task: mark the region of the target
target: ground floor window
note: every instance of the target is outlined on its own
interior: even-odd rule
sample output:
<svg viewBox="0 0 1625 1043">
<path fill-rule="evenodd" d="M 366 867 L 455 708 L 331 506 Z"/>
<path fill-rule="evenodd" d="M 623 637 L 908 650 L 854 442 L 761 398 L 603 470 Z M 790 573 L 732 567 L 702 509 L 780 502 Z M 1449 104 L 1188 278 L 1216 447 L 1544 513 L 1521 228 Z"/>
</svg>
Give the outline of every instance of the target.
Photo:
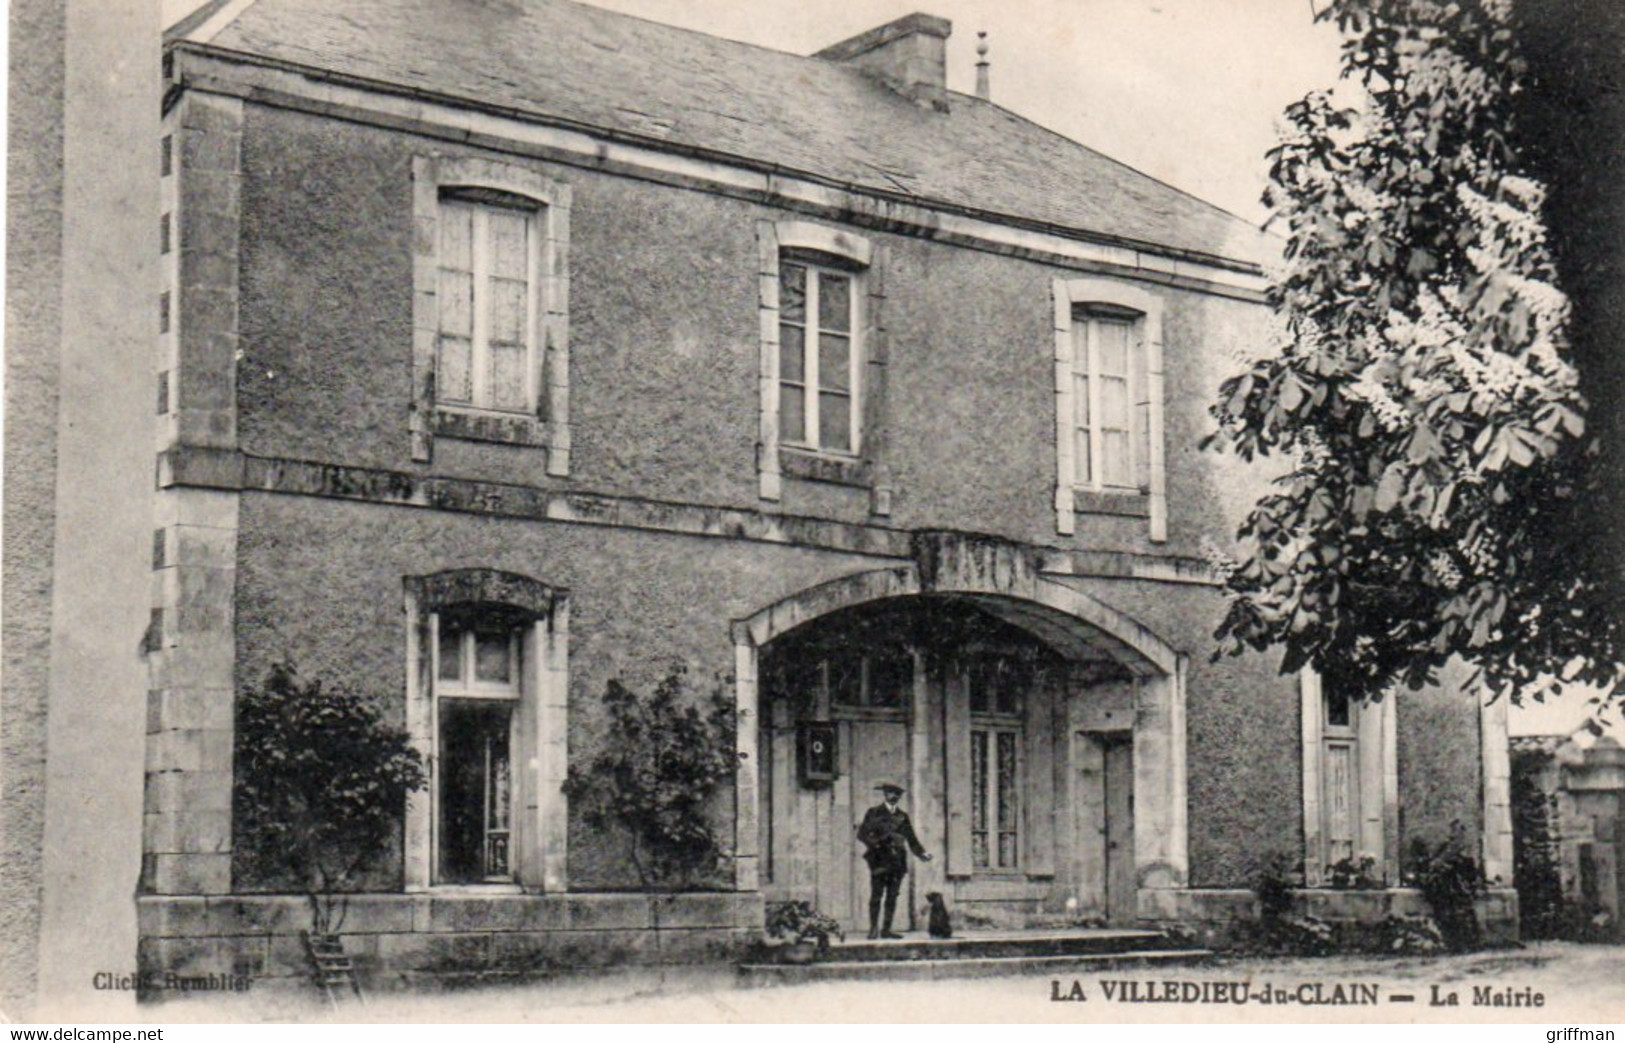
<svg viewBox="0 0 1625 1043">
<path fill-rule="evenodd" d="M 435 676 L 437 776 L 437 881 L 444 883 L 510 882 L 513 878 L 512 855 L 513 761 L 519 706 L 523 698 L 520 628 L 514 623 L 466 612 L 439 618 L 436 634 Z"/>
<path fill-rule="evenodd" d="M 1342 880 L 1337 886 L 1380 886 L 1397 878 L 1397 774 L 1393 696 L 1377 702 L 1360 702 L 1336 685 L 1325 682 L 1311 670 L 1302 676 L 1303 782 L 1306 884 L 1316 887 Z"/>
<path fill-rule="evenodd" d="M 567 824 L 568 592 L 520 574 L 485 568 L 464 568 L 404 578 L 407 657 L 405 727 L 430 763 L 430 786 L 408 798 L 403 826 L 404 882 L 407 891 L 486 885 L 550 892 L 566 890 Z"/>
<path fill-rule="evenodd" d="M 1020 868 L 1021 776 L 1020 758 L 1025 738 L 1023 725 L 1026 697 L 1033 682 L 1032 663 L 1018 653 L 983 651 L 966 656 L 965 676 L 970 715 L 970 771 L 972 868 L 976 871 L 1015 871 Z"/>
<path fill-rule="evenodd" d="M 1359 741 L 1347 692 L 1323 685 L 1322 756 L 1322 774 L 1324 786 L 1322 813 L 1326 865 L 1332 865 L 1356 858 L 1361 811 Z"/>
<path fill-rule="evenodd" d="M 439 705 L 440 782 L 438 800 L 440 811 L 439 878 L 448 883 L 503 882 L 511 880 L 510 848 L 512 795 L 511 759 L 513 716 L 510 706 L 492 701 L 447 699 Z"/>
<path fill-rule="evenodd" d="M 973 867 L 978 870 L 1013 870 L 1018 868 L 1019 837 L 1018 732 L 1011 728 L 973 726 L 970 732 L 971 749 L 972 837 Z"/>
</svg>

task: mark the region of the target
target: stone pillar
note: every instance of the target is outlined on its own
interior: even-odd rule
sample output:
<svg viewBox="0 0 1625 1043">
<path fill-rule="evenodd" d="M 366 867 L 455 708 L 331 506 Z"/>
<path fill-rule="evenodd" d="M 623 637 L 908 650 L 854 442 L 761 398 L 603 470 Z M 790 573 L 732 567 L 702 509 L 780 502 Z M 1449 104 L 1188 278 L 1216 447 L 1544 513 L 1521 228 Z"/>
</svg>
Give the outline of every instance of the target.
<svg viewBox="0 0 1625 1043">
<path fill-rule="evenodd" d="M 142 888 L 152 894 L 217 894 L 231 891 L 231 805 L 235 684 L 235 596 L 238 493 L 175 487 L 161 465 L 153 550 L 152 614 L 146 641 L 150 675 Z M 160 182 L 176 231 L 175 257 L 167 258 L 160 292 L 158 369 L 163 397 L 158 449 L 182 446 L 229 450 L 237 448 L 236 390 L 242 102 L 195 92 L 184 99 L 165 124 L 171 161 Z"/>
<path fill-rule="evenodd" d="M 409 583 L 406 596 L 406 675 L 405 726 L 410 741 L 423 758 L 428 774 L 424 788 L 408 794 L 403 823 L 403 886 L 407 892 L 425 891 L 432 883 L 432 823 L 436 760 L 434 744 L 437 731 L 432 683 L 437 667 L 435 652 L 439 621 L 438 612 L 424 613 L 418 596 Z"/>
<path fill-rule="evenodd" d="M 149 678 L 142 888 L 147 894 L 226 894 L 231 890 L 233 729 L 235 689 L 235 593 L 239 494 L 199 489 L 169 489 L 160 494 L 154 545 L 153 604 L 147 639 Z"/>
<path fill-rule="evenodd" d="M 168 315 L 161 308 L 160 325 L 166 348 L 176 354 L 160 368 L 170 368 L 170 391 L 174 404 L 168 432 L 173 442 L 188 446 L 233 449 L 237 448 L 236 371 L 238 350 L 240 169 L 243 112 L 241 100 L 192 92 L 182 101 L 172 143 L 177 183 L 178 283 L 161 291 Z"/>
<path fill-rule="evenodd" d="M 736 747 L 740 762 L 737 772 L 734 845 L 735 891 L 753 892 L 759 889 L 759 734 L 759 713 L 758 650 L 754 644 L 741 640 L 735 646 Z"/>
<path fill-rule="evenodd" d="M 778 449 L 779 425 L 779 252 L 776 226 L 772 221 L 757 221 L 759 304 L 759 428 L 757 446 L 758 495 L 761 500 L 777 502 L 781 497 L 782 487 Z"/>
<path fill-rule="evenodd" d="M 1513 839 L 1511 818 L 1510 754 L 1507 727 L 1507 699 L 1501 698 L 1481 705 L 1480 720 L 1482 764 L 1483 834 L 1482 843 L 1484 878 L 1491 886 L 1512 887 L 1514 878 Z"/>
<path fill-rule="evenodd" d="M 543 668 L 540 673 L 537 697 L 540 792 L 538 796 L 538 812 L 542 866 L 542 887 L 549 892 L 561 892 L 567 890 L 568 834 L 568 804 L 564 789 L 568 769 L 569 633 L 569 598 L 561 592 L 556 594 L 547 617 L 534 623 L 534 641 L 540 646 Z"/>
<path fill-rule="evenodd" d="M 1134 836 L 1136 873 L 1139 883 L 1140 915 L 1155 917 L 1159 902 L 1150 892 L 1186 887 L 1188 879 L 1186 799 L 1185 697 L 1186 658 L 1180 656 L 1173 674 L 1140 677 L 1136 683 L 1134 738 Z"/>
<path fill-rule="evenodd" d="M 927 852 L 933 855 L 933 861 L 915 863 L 919 896 L 944 889 L 946 880 L 945 796 L 943 785 L 942 757 L 944 750 L 942 686 L 931 682 L 926 656 L 919 648 L 910 648 L 913 661 L 913 682 L 910 722 L 910 786 L 916 832 Z"/>
</svg>

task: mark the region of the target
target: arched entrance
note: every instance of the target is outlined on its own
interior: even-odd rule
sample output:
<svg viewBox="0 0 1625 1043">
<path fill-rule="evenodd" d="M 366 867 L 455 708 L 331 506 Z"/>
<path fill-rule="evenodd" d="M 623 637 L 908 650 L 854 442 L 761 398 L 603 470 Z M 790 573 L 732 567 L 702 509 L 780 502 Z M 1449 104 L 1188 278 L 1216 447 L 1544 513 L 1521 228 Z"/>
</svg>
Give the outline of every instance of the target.
<svg viewBox="0 0 1625 1043">
<path fill-rule="evenodd" d="M 933 861 L 913 865 L 914 895 L 941 890 L 963 921 L 1015 926 L 1071 919 L 1124 923 L 1139 919 L 1152 891 L 1186 884 L 1183 666 L 1179 655 L 1138 623 L 1037 569 L 1034 551 L 1005 542 L 953 534 L 921 534 L 912 565 L 851 575 L 780 601 L 735 624 L 741 750 L 756 770 L 741 771 L 736 837 L 740 890 L 761 889 L 773 898 L 811 900 L 852 927 L 864 927 L 867 878 L 854 832 L 883 776 L 909 788 L 905 804 Z"/>
</svg>

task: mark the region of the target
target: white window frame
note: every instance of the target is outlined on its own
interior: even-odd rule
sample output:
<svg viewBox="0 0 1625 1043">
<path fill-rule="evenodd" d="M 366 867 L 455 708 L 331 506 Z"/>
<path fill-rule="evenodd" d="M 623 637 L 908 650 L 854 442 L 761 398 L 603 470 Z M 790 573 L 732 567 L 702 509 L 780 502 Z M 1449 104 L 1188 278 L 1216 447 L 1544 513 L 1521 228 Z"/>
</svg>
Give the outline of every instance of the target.
<svg viewBox="0 0 1625 1043">
<path fill-rule="evenodd" d="M 787 266 L 801 267 L 806 273 L 806 291 L 804 300 L 802 378 L 803 404 L 803 439 L 795 442 L 784 437 L 781 424 L 780 437 L 782 445 L 812 453 L 845 458 L 861 458 L 864 445 L 863 404 L 864 337 L 862 303 L 866 293 L 862 271 L 839 267 L 798 252 L 780 257 L 780 279 Z M 819 396 L 823 393 L 819 349 L 823 334 L 821 308 L 821 290 L 826 277 L 846 279 L 849 285 L 848 328 L 844 333 L 848 340 L 848 382 L 850 448 L 841 449 L 823 445 Z M 780 407 L 782 422 L 784 373 L 781 332 L 779 367 Z M 780 327 L 793 324 L 780 310 Z"/>
<path fill-rule="evenodd" d="M 571 450 L 570 410 L 569 267 L 570 185 L 544 177 L 527 166 L 474 156 L 415 156 L 413 163 L 413 385 L 410 424 L 414 460 L 431 461 L 437 436 L 545 448 L 547 474 L 568 476 Z M 440 341 L 441 221 L 444 206 L 473 205 L 478 213 L 501 209 L 527 213 L 529 219 L 526 388 L 522 408 L 495 408 L 485 373 L 489 358 L 477 345 L 471 348 L 471 400 L 451 402 L 437 397 Z M 488 264 L 488 252 L 474 247 L 473 264 Z M 486 312 L 483 304 L 475 303 L 475 322 Z M 497 194 L 490 202 L 478 199 L 481 191 Z"/>
<path fill-rule="evenodd" d="M 1300 701 L 1302 728 L 1304 863 L 1306 886 L 1317 887 L 1326 884 L 1326 869 L 1342 857 L 1332 850 L 1330 835 L 1330 787 L 1333 781 L 1328 768 L 1328 750 L 1343 745 L 1350 750 L 1353 860 L 1371 857 L 1382 882 L 1390 886 L 1398 880 L 1398 783 L 1395 697 L 1390 693 L 1378 702 L 1350 701 L 1348 726 L 1332 725 L 1329 720 L 1327 695 L 1317 672 L 1306 668 L 1300 675 Z"/>
<path fill-rule="evenodd" d="M 426 577 L 408 577 L 406 584 L 407 650 L 406 726 L 410 737 L 429 764 L 428 786 L 408 796 L 404 826 L 405 888 L 412 893 L 445 887 L 554 892 L 566 890 L 568 805 L 563 786 L 567 775 L 568 681 L 568 594 L 528 580 L 527 604 L 489 613 L 489 627 L 482 627 L 478 605 L 501 605 L 499 584 L 513 579 L 481 569 Z M 440 713 L 442 701 L 510 705 L 509 881 L 474 883 L 443 882 L 440 870 Z M 480 630 L 508 630 L 509 682 L 477 680 L 471 634 Z M 453 608 L 458 619 L 474 623 L 465 633 L 462 675 L 457 680 L 439 680 L 442 613 Z M 499 576 L 472 600 L 437 601 L 436 589 L 467 591 L 484 578 L 466 579 L 466 572 Z"/>
<path fill-rule="evenodd" d="M 1025 721 L 1002 715 L 986 715 L 977 713 L 971 715 L 966 741 L 970 743 L 969 763 L 974 781 L 976 768 L 975 736 L 986 735 L 986 763 L 983 767 L 983 793 L 977 794 L 972 786 L 971 799 L 984 799 L 988 865 L 976 865 L 974 855 L 974 818 L 971 824 L 972 870 L 975 875 L 1002 876 L 1024 874 L 1026 859 L 1026 837 L 1024 780 L 1026 735 Z M 1000 833 L 1012 830 L 1000 830 L 998 814 L 998 737 L 1003 733 L 1011 736 L 1014 803 L 1013 845 L 1014 859 L 1012 866 L 997 865 Z"/>
<path fill-rule="evenodd" d="M 1075 535 L 1077 512 L 1091 509 L 1091 498 L 1134 502 L 1143 498 L 1149 539 L 1157 543 L 1167 539 L 1166 471 L 1164 445 L 1164 360 L 1162 300 L 1158 295 L 1120 280 L 1106 278 L 1055 279 L 1053 283 L 1056 450 L 1055 503 L 1058 535 Z M 1145 487 L 1103 485 L 1101 439 L 1092 433 L 1089 481 L 1080 484 L 1081 467 L 1076 455 L 1078 404 L 1075 393 L 1080 361 L 1087 365 L 1090 352 L 1079 358 L 1079 328 L 1087 329 L 1092 308 L 1109 317 L 1132 315 L 1130 351 L 1140 351 L 1144 388 L 1134 387 L 1135 361 L 1129 360 L 1130 401 L 1129 478 L 1135 482 L 1139 471 L 1140 423 L 1145 425 Z M 1090 379 L 1090 423 L 1095 424 L 1099 415 L 1098 379 Z M 1106 504 L 1107 513 L 1124 513 Z"/>
<path fill-rule="evenodd" d="M 546 404 L 537 396 L 540 373 L 540 320 L 545 311 L 541 279 L 545 209 L 541 204 L 528 208 L 444 194 L 440 201 L 440 234 L 445 235 L 447 213 L 466 209 L 471 213 L 470 272 L 473 284 L 470 342 L 470 395 L 466 401 L 452 399 L 442 393 L 437 398 L 437 409 L 534 415 Z M 526 295 L 524 313 L 522 377 L 524 382 L 518 406 L 501 406 L 496 403 L 496 386 L 492 375 L 491 294 L 487 291 L 493 279 L 490 225 L 493 213 L 523 215 L 525 234 Z M 443 308 L 440 315 L 439 337 L 445 337 Z M 441 255 L 438 266 L 441 272 L 447 271 Z"/>
<path fill-rule="evenodd" d="M 1135 382 L 1136 355 L 1143 355 L 1141 324 L 1135 314 L 1115 314 L 1093 309 L 1074 316 L 1073 415 L 1074 447 L 1078 431 L 1087 431 L 1090 458 L 1082 460 L 1074 449 L 1074 489 L 1100 492 L 1140 493 L 1136 482 L 1140 425 L 1139 402 L 1146 391 Z M 1123 483 L 1108 483 L 1105 438 L 1108 429 L 1104 416 L 1102 386 L 1107 379 L 1122 381 L 1126 388 L 1128 425 L 1122 432 L 1126 437 L 1125 457 L 1122 462 L 1127 478 Z M 1099 332 L 1106 324 L 1125 329 L 1125 373 L 1108 375 L 1100 366 Z M 1077 397 L 1076 386 L 1081 379 L 1087 386 L 1087 401 Z"/>
<path fill-rule="evenodd" d="M 843 229 L 799 220 L 773 221 L 758 221 L 759 417 L 757 454 L 758 496 L 767 501 L 780 501 L 785 476 L 869 489 L 872 513 L 880 518 L 891 514 L 892 481 L 885 460 L 886 423 L 887 337 L 882 320 L 886 247 Z M 794 263 L 847 276 L 852 279 L 852 339 L 850 356 L 852 392 L 852 444 L 849 450 L 819 449 L 812 439 L 818 435 L 816 415 L 807 419 L 803 439 L 794 443 L 781 439 L 781 264 Z M 815 395 L 805 408 L 816 414 Z"/>
<path fill-rule="evenodd" d="M 1012 709 L 1000 707 L 1001 690 L 996 688 L 987 692 L 988 703 L 981 709 L 975 709 L 972 689 L 979 664 L 1002 663 L 1014 657 L 1004 653 L 981 651 L 964 659 L 965 694 L 968 725 L 965 741 L 970 744 L 967 762 L 970 766 L 971 800 L 985 799 L 988 865 L 975 865 L 974 849 L 975 833 L 973 812 L 969 834 L 972 847 L 971 868 L 974 875 L 1004 876 L 1025 874 L 1028 862 L 1027 793 L 1025 775 L 1027 756 L 1027 715 L 1030 702 L 1037 697 L 1027 671 L 1028 685 L 1002 690 L 1015 696 Z M 1012 736 L 1013 766 L 1014 864 L 1007 866 L 997 865 L 1000 832 L 998 814 L 997 742 L 1000 733 Z M 983 794 L 975 793 L 975 737 L 979 732 L 987 736 L 987 763 L 983 766 Z"/>
<path fill-rule="evenodd" d="M 476 651 L 477 633 L 499 629 L 469 626 L 459 631 L 461 676 L 455 680 L 442 679 L 443 636 L 447 631 L 447 621 L 437 613 L 431 617 L 431 683 L 433 691 L 432 721 L 435 732 L 434 750 L 438 751 L 433 766 L 433 791 L 429 794 L 433 810 L 432 835 L 433 882 L 437 884 L 467 884 L 471 881 L 446 881 L 442 867 L 441 824 L 444 811 L 439 789 L 444 773 L 440 735 L 442 703 L 449 701 L 467 704 L 489 703 L 508 707 L 509 723 L 508 749 L 509 769 L 509 870 L 506 874 L 485 876 L 483 883 L 512 883 L 516 880 L 517 820 L 524 796 L 518 764 L 526 749 L 525 737 L 521 731 L 522 677 L 520 670 L 521 633 L 512 629 L 507 633 L 509 681 L 480 681 L 477 676 Z"/>
</svg>

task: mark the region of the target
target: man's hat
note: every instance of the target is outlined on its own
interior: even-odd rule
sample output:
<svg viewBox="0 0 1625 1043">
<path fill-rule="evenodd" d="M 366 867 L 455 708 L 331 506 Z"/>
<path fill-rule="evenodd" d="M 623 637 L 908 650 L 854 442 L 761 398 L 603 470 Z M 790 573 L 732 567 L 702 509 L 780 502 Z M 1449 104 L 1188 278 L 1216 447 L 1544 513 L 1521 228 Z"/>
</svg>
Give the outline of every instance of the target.
<svg viewBox="0 0 1625 1043">
<path fill-rule="evenodd" d="M 904 787 L 890 780 L 884 780 L 877 783 L 874 787 L 875 790 L 886 792 L 895 792 L 900 795 L 906 792 Z"/>
</svg>

